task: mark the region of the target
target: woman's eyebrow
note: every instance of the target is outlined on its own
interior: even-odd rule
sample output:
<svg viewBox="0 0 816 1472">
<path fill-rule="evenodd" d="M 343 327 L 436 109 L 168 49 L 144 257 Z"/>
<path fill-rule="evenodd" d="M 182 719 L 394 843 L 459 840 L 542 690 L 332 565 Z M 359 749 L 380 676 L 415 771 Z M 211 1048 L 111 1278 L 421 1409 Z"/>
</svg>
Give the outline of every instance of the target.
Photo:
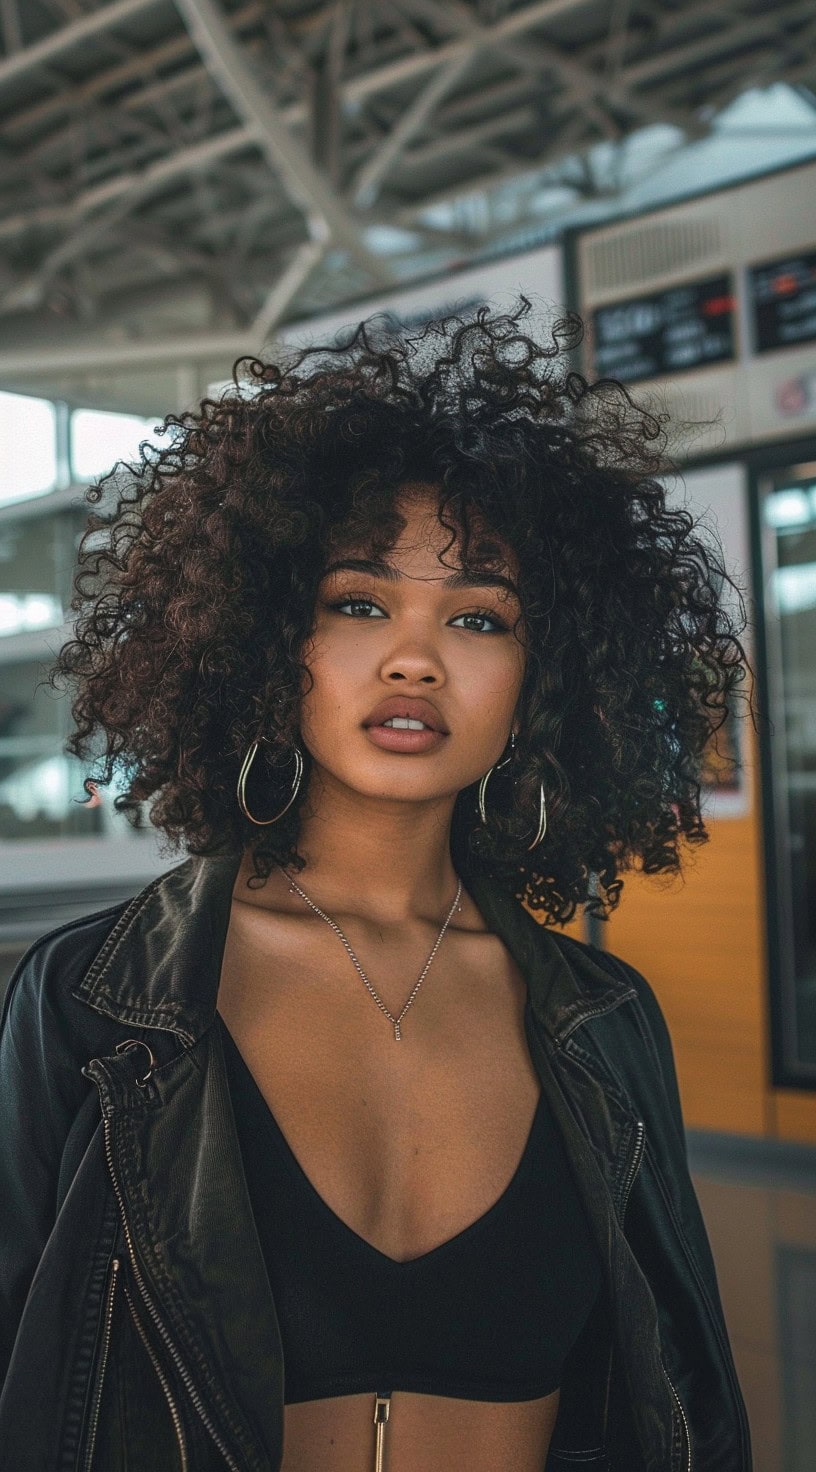
<svg viewBox="0 0 816 1472">
<path fill-rule="evenodd" d="M 327 576 L 332 573 L 346 570 L 369 575 L 393 583 L 399 582 L 404 575 L 391 564 L 381 559 L 348 558 L 331 563 L 324 569 L 323 576 Z M 460 569 L 442 580 L 443 587 L 454 589 L 488 587 L 500 587 L 519 597 L 518 589 L 511 579 L 498 573 L 486 572 L 471 573 Z"/>
</svg>

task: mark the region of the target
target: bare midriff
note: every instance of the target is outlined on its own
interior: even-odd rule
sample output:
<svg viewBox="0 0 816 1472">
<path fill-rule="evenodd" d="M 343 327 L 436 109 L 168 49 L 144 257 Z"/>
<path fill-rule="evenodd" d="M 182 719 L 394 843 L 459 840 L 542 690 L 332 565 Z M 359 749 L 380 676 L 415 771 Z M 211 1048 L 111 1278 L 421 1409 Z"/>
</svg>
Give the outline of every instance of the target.
<svg viewBox="0 0 816 1472">
<path fill-rule="evenodd" d="M 358 1236 L 397 1262 L 414 1259 L 454 1237 L 489 1210 L 512 1180 L 528 1137 L 541 1086 L 529 1053 L 524 1030 L 525 980 L 514 960 L 467 897 L 445 937 L 445 946 L 403 1022 L 401 1041 L 366 989 L 330 928 L 289 901 L 278 888 L 275 906 L 264 904 L 264 890 L 233 902 L 218 995 L 218 1009 L 301 1168 L 328 1207 Z M 387 1381 L 364 1392 L 296 1402 L 284 1406 L 284 1452 L 280 1472 L 376 1472 L 375 1394 L 391 1392 L 386 1423 L 380 1434 L 381 1472 L 542 1472 L 558 1410 L 559 1390 L 531 1400 L 493 1402 L 395 1390 Z M 374 983 L 392 1013 L 397 1016 L 415 979 L 405 975 L 405 938 L 380 933 L 360 949 L 379 957 Z M 413 937 L 413 952 L 422 960 L 435 936 Z"/>
<path fill-rule="evenodd" d="M 384 1437 L 383 1472 L 543 1472 L 560 1398 L 558 1390 L 540 1399 L 518 1402 L 492 1403 L 396 1391 L 392 1393 Z M 284 1407 L 284 1454 L 279 1472 L 375 1472 L 374 1393 L 295 1403 Z"/>
</svg>

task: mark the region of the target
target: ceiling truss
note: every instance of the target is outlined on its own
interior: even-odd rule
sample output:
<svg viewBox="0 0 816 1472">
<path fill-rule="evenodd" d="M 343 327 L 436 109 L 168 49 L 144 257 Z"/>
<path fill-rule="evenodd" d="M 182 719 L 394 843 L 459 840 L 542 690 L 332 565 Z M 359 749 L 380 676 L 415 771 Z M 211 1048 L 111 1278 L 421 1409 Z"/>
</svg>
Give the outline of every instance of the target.
<svg viewBox="0 0 816 1472">
<path fill-rule="evenodd" d="M 687 140 L 704 137 L 719 109 L 745 88 L 781 80 L 816 87 L 812 0 L 519 0 L 117 0 L 0 0 L 0 380 L 57 367 L 73 350 L 114 354 L 153 342 L 157 361 L 180 350 L 203 357 L 224 342 L 260 347 L 279 323 L 476 258 L 524 223 L 525 200 L 543 185 L 590 195 L 598 186 L 582 160 L 599 141 L 618 149 L 645 124 L 670 123 Z M 498 203 L 515 180 L 519 204 L 512 222 Z M 468 199 L 479 206 L 445 211 L 438 207 Z"/>
</svg>

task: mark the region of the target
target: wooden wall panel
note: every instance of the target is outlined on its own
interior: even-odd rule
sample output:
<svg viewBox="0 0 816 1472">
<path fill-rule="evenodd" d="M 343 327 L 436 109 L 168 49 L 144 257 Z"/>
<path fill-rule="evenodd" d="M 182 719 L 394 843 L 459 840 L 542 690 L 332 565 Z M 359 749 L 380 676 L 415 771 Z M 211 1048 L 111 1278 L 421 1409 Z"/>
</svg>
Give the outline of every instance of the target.
<svg viewBox="0 0 816 1472">
<path fill-rule="evenodd" d="M 816 1144 L 816 1092 L 787 1089 L 772 1090 L 771 1105 L 774 1124 L 774 1132 L 780 1139 Z"/>
<path fill-rule="evenodd" d="M 709 822 L 710 842 L 688 851 L 683 875 L 674 877 L 627 874 L 620 906 L 604 927 L 604 946 L 635 965 L 651 983 L 659 999 L 672 1036 L 685 1119 L 688 1127 L 760 1135 L 774 1133 L 775 1124 L 769 1098 L 768 1030 L 762 862 L 752 734 L 749 727 L 746 739 L 751 806 L 749 816 L 713 819 Z"/>
<path fill-rule="evenodd" d="M 709 821 L 709 844 L 687 851 L 683 874 L 673 877 L 627 873 L 620 906 L 602 929 L 601 945 L 637 967 L 654 987 L 671 1033 L 686 1126 L 816 1144 L 816 1091 L 772 1088 L 770 1080 L 770 1030 L 765 923 L 764 863 L 757 771 L 757 740 L 750 723 L 744 723 L 746 777 L 752 794 L 748 816 Z M 586 927 L 578 917 L 565 931 L 584 940 Z"/>
</svg>

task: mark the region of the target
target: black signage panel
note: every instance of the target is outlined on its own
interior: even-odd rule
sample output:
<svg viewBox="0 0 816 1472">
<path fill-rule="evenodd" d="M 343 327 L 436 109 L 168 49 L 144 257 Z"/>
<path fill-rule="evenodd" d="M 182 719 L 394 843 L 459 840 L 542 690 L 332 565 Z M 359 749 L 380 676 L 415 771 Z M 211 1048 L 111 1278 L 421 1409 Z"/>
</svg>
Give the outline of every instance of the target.
<svg viewBox="0 0 816 1472">
<path fill-rule="evenodd" d="M 707 280 L 669 288 L 660 292 L 596 309 L 592 316 L 595 368 L 598 374 L 628 382 L 683 372 L 733 359 L 735 355 L 734 325 L 735 299 L 731 276 L 724 274 Z"/>
<path fill-rule="evenodd" d="M 751 268 L 748 273 L 749 293 L 753 314 L 754 349 L 756 353 L 773 351 L 816 340 L 816 252 L 786 258 Z"/>
</svg>

